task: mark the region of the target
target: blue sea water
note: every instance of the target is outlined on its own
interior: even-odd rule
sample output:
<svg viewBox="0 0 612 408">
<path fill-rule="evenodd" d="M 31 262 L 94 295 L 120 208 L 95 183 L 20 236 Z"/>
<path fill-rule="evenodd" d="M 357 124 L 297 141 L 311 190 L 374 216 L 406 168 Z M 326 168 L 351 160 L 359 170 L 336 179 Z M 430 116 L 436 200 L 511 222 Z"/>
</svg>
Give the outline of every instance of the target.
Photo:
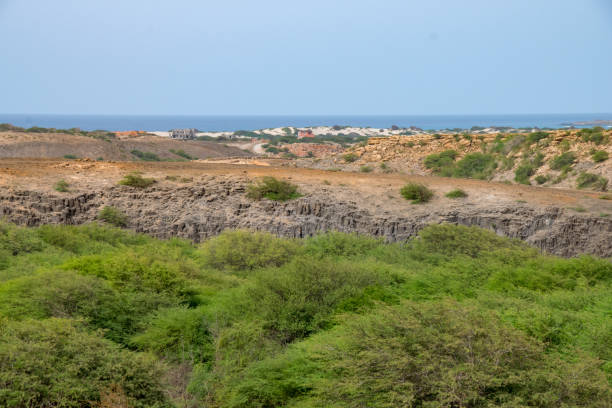
<svg viewBox="0 0 612 408">
<path fill-rule="evenodd" d="M 255 116 L 157 115 L 60 115 L 38 114 L 0 114 L 0 123 L 8 123 L 26 128 L 34 126 L 62 129 L 77 127 L 86 130 L 102 129 L 112 131 L 131 130 L 166 131 L 175 128 L 194 128 L 204 131 L 222 131 L 253 130 L 289 126 L 299 127 L 345 125 L 360 127 L 389 128 L 393 125 L 404 127 L 415 126 L 424 129 L 451 129 L 455 128 L 468 129 L 474 126 L 505 126 L 517 128 L 523 127 L 560 128 L 572 122 L 602 120 L 612 120 L 612 113 L 605 114 L 537 114 L 523 115 L 519 114 L 497 115 L 337 115 L 323 116 L 319 115 Z"/>
</svg>

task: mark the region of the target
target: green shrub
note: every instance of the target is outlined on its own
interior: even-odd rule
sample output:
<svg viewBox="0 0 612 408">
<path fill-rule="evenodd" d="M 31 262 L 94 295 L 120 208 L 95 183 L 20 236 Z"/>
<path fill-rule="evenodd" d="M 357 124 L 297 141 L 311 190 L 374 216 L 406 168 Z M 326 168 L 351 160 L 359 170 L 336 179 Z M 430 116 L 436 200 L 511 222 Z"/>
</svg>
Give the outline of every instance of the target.
<svg viewBox="0 0 612 408">
<path fill-rule="evenodd" d="M 285 201 L 297 198 L 301 196 L 296 185 L 284 180 L 279 180 L 273 177 L 266 176 L 256 183 L 250 184 L 247 188 L 247 197 L 254 200 L 260 200 L 264 198 L 277 201 Z"/>
<path fill-rule="evenodd" d="M 124 176 L 123 180 L 120 180 L 118 184 L 138 188 L 145 188 L 150 186 L 156 182 L 156 180 L 152 178 L 143 178 L 141 174 L 137 173 L 131 173 Z"/>
<path fill-rule="evenodd" d="M 76 155 L 72 154 L 67 154 L 63 156 L 63 158 L 73 160 L 78 159 L 78 157 Z"/>
<path fill-rule="evenodd" d="M 560 155 L 553 158 L 550 163 L 550 168 L 554 170 L 561 170 L 570 168 L 573 165 L 577 158 L 575 152 L 565 152 Z"/>
<path fill-rule="evenodd" d="M 305 250 L 307 254 L 317 259 L 328 256 L 339 257 L 353 257 L 363 255 L 382 245 L 383 241 L 375 238 L 354 234 L 350 234 L 332 231 L 317 235 L 306 240 Z"/>
<path fill-rule="evenodd" d="M 496 166 L 495 158 L 490 154 L 476 153 L 472 153 L 466 155 L 456 163 L 453 173 L 455 177 L 467 178 L 486 179 L 491 175 Z"/>
<path fill-rule="evenodd" d="M 515 181 L 519 183 L 529 185 L 530 183 L 529 179 L 535 172 L 535 168 L 532 164 L 528 163 L 524 163 L 518 166 L 515 172 Z"/>
<path fill-rule="evenodd" d="M 99 219 L 111 225 L 118 227 L 126 227 L 128 224 L 128 219 L 126 215 L 119 210 L 113 207 L 109 206 L 104 206 L 98 215 L 98 219 Z"/>
<path fill-rule="evenodd" d="M 183 150 L 181 149 L 177 150 L 173 149 L 170 149 L 169 151 L 174 154 L 188 160 L 197 160 L 197 157 L 194 157 L 190 155 Z"/>
<path fill-rule="evenodd" d="M 54 185 L 54 189 L 59 192 L 69 192 L 69 185 L 65 180 L 61 179 Z"/>
<path fill-rule="evenodd" d="M 364 165 L 360 167 L 360 172 L 367 173 L 372 172 L 373 168 L 370 166 Z"/>
<path fill-rule="evenodd" d="M 452 176 L 455 160 L 458 154 L 455 150 L 447 150 L 437 154 L 433 154 L 426 157 L 424 163 L 426 168 L 430 169 L 436 174 L 449 177 L 448 176 Z"/>
<path fill-rule="evenodd" d="M 131 407 L 171 407 L 161 382 L 162 367 L 145 354 L 129 352 L 101 337 L 99 333 L 88 333 L 78 329 L 71 321 L 60 319 L 39 320 L 28 320 L 21 322 L 3 322 L 0 332 L 0 405 L 7 407 L 76 407 L 90 406 L 100 400 L 101 394 L 115 386 L 119 386 Z"/>
<path fill-rule="evenodd" d="M 235 271 L 250 271 L 257 268 L 273 266 L 279 266 L 289 261 L 301 249 L 297 243 L 276 237 L 270 233 L 262 232 L 253 232 L 242 230 L 228 230 L 213 238 L 206 240 L 202 245 L 201 249 L 204 259 L 209 266 L 220 270 L 227 269 Z"/>
<path fill-rule="evenodd" d="M 146 331 L 133 337 L 130 344 L 140 350 L 151 351 L 164 358 L 179 362 L 201 362 L 210 360 L 214 353 L 211 335 L 206 321 L 201 310 L 197 309 L 189 309 L 185 307 L 165 309 L 160 310 L 151 320 Z"/>
<path fill-rule="evenodd" d="M 433 191 L 426 186 L 422 184 L 418 183 L 409 183 L 401 188 L 400 193 L 406 200 L 411 200 L 413 204 L 424 203 L 430 201 L 434 195 Z"/>
<path fill-rule="evenodd" d="M 498 249 L 527 248 L 525 244 L 517 240 L 511 240 L 501 237 L 490 231 L 475 227 L 468 227 L 459 225 L 443 224 L 438 225 L 430 225 L 420 231 L 418 237 L 412 244 L 420 252 L 439 253 L 448 256 L 452 256 L 460 254 L 476 258 L 483 253 L 493 251 Z"/>
<path fill-rule="evenodd" d="M 36 233 L 36 231 L 17 227 L 11 224 L 0 222 L 0 250 L 4 251 L 13 256 L 41 251 L 44 247 L 44 243 Z"/>
<path fill-rule="evenodd" d="M 598 151 L 594 151 L 591 156 L 593 160 L 593 161 L 597 163 L 605 161 L 609 158 L 609 153 L 608 155 L 607 151 L 599 150 Z"/>
<path fill-rule="evenodd" d="M 359 294 L 367 287 L 380 283 L 385 277 L 366 265 L 360 266 L 335 260 L 318 260 L 299 258 L 278 270 L 274 269 L 263 270 L 257 274 L 255 286 L 246 293 L 252 301 L 251 308 L 256 309 L 263 320 L 263 328 L 280 343 L 286 344 L 327 327 L 331 326 L 330 316 L 335 307 L 345 300 Z"/>
<path fill-rule="evenodd" d="M 343 155 L 343 159 L 346 163 L 350 163 L 355 162 L 358 158 L 358 156 L 356 154 L 352 153 L 348 153 Z"/>
<path fill-rule="evenodd" d="M 452 190 L 444 195 L 448 198 L 453 198 L 451 199 L 460 198 L 464 198 L 468 196 L 468 195 L 464 190 L 460 189 L 456 189 Z"/>
<path fill-rule="evenodd" d="M 527 138 L 527 141 L 531 144 L 538 142 L 541 140 L 548 138 L 551 135 L 547 132 L 541 131 L 537 131 L 529 134 Z"/>
<path fill-rule="evenodd" d="M 598 175 L 586 172 L 582 172 L 578 177 L 576 181 L 577 181 L 577 187 L 581 189 L 584 188 L 591 188 L 598 191 L 606 191 L 608 182 L 608 179 Z"/>
<path fill-rule="evenodd" d="M 541 175 L 539 175 L 535 177 L 536 182 L 540 185 L 545 183 L 549 180 L 549 176 Z"/>
<path fill-rule="evenodd" d="M 581 137 L 584 142 L 592 142 L 597 145 L 601 144 L 608 141 L 608 137 L 603 134 L 604 129 L 600 127 L 595 128 L 589 128 L 581 129 L 578 133 Z"/>
<path fill-rule="evenodd" d="M 153 302 L 147 301 L 138 296 L 126 296 L 112 289 L 108 283 L 101 279 L 91 276 L 82 276 L 72 271 L 46 271 L 39 274 L 14 279 L 0 285 L 0 315 L 16 320 L 32 319 L 65 318 L 84 319 L 91 328 L 104 329 L 104 336 L 113 341 L 125 344 L 141 322 L 143 318 L 149 314 L 155 306 Z"/>
<path fill-rule="evenodd" d="M 598 360 L 588 358 L 578 363 L 568 363 L 556 355 L 548 355 L 541 344 L 515 329 L 505 326 L 496 316 L 453 301 L 444 301 L 437 303 L 421 303 L 403 302 L 398 306 L 381 308 L 375 313 L 347 318 L 343 327 L 313 338 L 274 360 L 265 360 L 253 367 L 237 386 L 228 406 L 282 406 L 288 401 L 311 407 L 335 406 L 384 407 L 401 406 L 430 407 L 497 406 L 510 399 L 517 406 L 534 406 L 551 408 L 561 405 L 606 407 L 603 401 L 610 398 L 610 390 L 605 377 L 598 369 Z M 578 379 L 574 374 L 574 369 L 581 373 Z"/>
<path fill-rule="evenodd" d="M 137 157 L 141 160 L 146 161 L 161 161 L 161 160 L 158 155 L 155 154 L 150 152 L 143 152 L 139 150 L 135 149 L 131 151 L 131 154 Z"/>
</svg>

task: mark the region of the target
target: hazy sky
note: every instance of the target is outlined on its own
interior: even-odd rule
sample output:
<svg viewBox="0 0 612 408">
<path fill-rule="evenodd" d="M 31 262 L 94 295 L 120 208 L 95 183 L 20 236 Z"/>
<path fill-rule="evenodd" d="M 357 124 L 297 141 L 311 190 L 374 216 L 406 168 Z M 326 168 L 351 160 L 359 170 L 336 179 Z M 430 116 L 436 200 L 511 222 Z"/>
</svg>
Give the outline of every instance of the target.
<svg viewBox="0 0 612 408">
<path fill-rule="evenodd" d="M 305 1 L 283 0 L 0 0 L 0 113 L 241 114 L 436 114 L 612 112 L 612 0 L 309 0 Z"/>
</svg>

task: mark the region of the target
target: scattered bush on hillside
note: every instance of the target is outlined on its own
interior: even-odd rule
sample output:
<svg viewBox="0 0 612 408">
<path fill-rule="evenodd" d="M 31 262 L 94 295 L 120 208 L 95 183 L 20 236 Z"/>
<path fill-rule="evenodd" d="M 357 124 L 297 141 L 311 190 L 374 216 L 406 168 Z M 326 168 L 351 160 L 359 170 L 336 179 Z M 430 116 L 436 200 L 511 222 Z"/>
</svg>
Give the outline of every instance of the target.
<svg viewBox="0 0 612 408">
<path fill-rule="evenodd" d="M 140 173 L 131 173 L 124 176 L 123 180 L 120 180 L 118 184 L 138 188 L 145 188 L 150 186 L 156 182 L 156 180 L 152 178 L 143 178 Z"/>
<path fill-rule="evenodd" d="M 535 177 L 536 182 L 540 185 L 545 183 L 549 180 L 549 176 L 541 175 L 539 175 Z"/>
<path fill-rule="evenodd" d="M 301 196 L 296 185 L 284 180 L 279 180 L 273 177 L 267 176 L 257 182 L 250 184 L 247 188 L 246 196 L 251 199 L 256 200 L 260 200 L 264 198 L 277 201 L 285 201 L 297 198 Z"/>
<path fill-rule="evenodd" d="M 594 162 L 597 163 L 605 161 L 609 158 L 609 155 L 607 151 L 599 150 L 592 152 L 591 156 Z"/>
<path fill-rule="evenodd" d="M 468 196 L 468 195 L 464 190 L 460 189 L 456 189 L 452 190 L 444 195 L 448 198 L 453 198 L 451 199 L 460 198 L 464 198 Z"/>
<path fill-rule="evenodd" d="M 405 199 L 410 200 L 414 204 L 425 203 L 431 200 L 434 195 L 433 191 L 423 184 L 417 183 L 409 183 L 400 189 L 400 193 Z"/>
<path fill-rule="evenodd" d="M 514 180 L 519 183 L 529 185 L 530 183 L 529 178 L 534 174 L 536 169 L 532 164 L 528 163 L 524 163 L 518 166 L 515 172 L 515 176 Z"/>
<path fill-rule="evenodd" d="M 76 155 L 72 154 L 67 154 L 63 156 L 63 158 L 73 160 L 78 159 L 78 157 Z"/>
<path fill-rule="evenodd" d="M 190 155 L 183 150 L 181 149 L 177 150 L 173 149 L 170 149 L 169 151 L 174 154 L 188 160 L 197 160 L 197 157 L 194 157 Z"/>
<path fill-rule="evenodd" d="M 55 183 L 54 188 L 56 191 L 61 192 L 69 192 L 69 184 L 64 180 L 62 179 Z"/>
<path fill-rule="evenodd" d="M 457 161 L 453 172 L 453 176 L 458 177 L 465 178 L 486 179 L 490 177 L 496 166 L 496 162 L 493 156 L 489 154 L 477 153 L 471 153 L 464 156 L 461 160 Z"/>
<path fill-rule="evenodd" d="M 161 161 L 161 160 L 158 155 L 155 154 L 150 152 L 143 152 L 139 150 L 135 149 L 131 151 L 131 154 L 137 157 L 141 160 L 146 161 Z"/>
<path fill-rule="evenodd" d="M 353 153 L 348 153 L 343 155 L 343 159 L 346 163 L 350 163 L 354 162 L 359 158 Z"/>
<path fill-rule="evenodd" d="M 589 128 L 581 129 L 578 133 L 584 142 L 592 142 L 597 145 L 609 142 L 609 137 L 606 135 L 604 135 L 604 129 L 600 127 L 596 127 L 594 128 Z"/>
<path fill-rule="evenodd" d="M 547 132 L 541 131 L 537 131 L 529 134 L 527 138 L 527 141 L 531 144 L 538 142 L 541 140 L 548 138 L 551 135 Z"/>
<path fill-rule="evenodd" d="M 554 170 L 562 170 L 569 169 L 575 162 L 577 158 L 576 154 L 573 152 L 566 152 L 554 157 L 550 162 L 549 167 Z"/>
<path fill-rule="evenodd" d="M 373 168 L 370 166 L 364 165 L 360 167 L 360 172 L 364 173 L 368 173 L 373 171 Z"/>
<path fill-rule="evenodd" d="M 455 150 L 447 150 L 437 154 L 432 154 L 426 157 L 424 161 L 426 168 L 431 169 L 433 173 L 439 175 L 449 177 L 453 175 L 455 160 L 458 154 Z"/>
<path fill-rule="evenodd" d="M 606 191 L 608 183 L 608 179 L 604 177 L 595 174 L 584 172 L 582 172 L 576 180 L 578 188 L 582 189 L 583 188 L 591 188 L 598 191 Z"/>
<path fill-rule="evenodd" d="M 124 227 L 128 225 L 128 219 L 126 215 L 116 208 L 109 206 L 104 206 L 98 215 L 98 219 L 99 219 L 111 225 L 118 227 Z"/>
</svg>

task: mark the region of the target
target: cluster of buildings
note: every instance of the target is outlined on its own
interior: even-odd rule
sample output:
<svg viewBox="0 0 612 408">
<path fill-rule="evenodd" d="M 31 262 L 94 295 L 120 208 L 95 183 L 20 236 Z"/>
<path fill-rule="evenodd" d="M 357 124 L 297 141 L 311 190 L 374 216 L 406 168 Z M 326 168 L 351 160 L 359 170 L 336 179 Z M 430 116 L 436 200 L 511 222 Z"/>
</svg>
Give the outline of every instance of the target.
<svg viewBox="0 0 612 408">
<path fill-rule="evenodd" d="M 169 135 L 171 139 L 184 140 L 191 140 L 195 139 L 197 130 L 193 128 L 190 128 L 186 129 L 174 129 L 170 130 Z"/>
</svg>

